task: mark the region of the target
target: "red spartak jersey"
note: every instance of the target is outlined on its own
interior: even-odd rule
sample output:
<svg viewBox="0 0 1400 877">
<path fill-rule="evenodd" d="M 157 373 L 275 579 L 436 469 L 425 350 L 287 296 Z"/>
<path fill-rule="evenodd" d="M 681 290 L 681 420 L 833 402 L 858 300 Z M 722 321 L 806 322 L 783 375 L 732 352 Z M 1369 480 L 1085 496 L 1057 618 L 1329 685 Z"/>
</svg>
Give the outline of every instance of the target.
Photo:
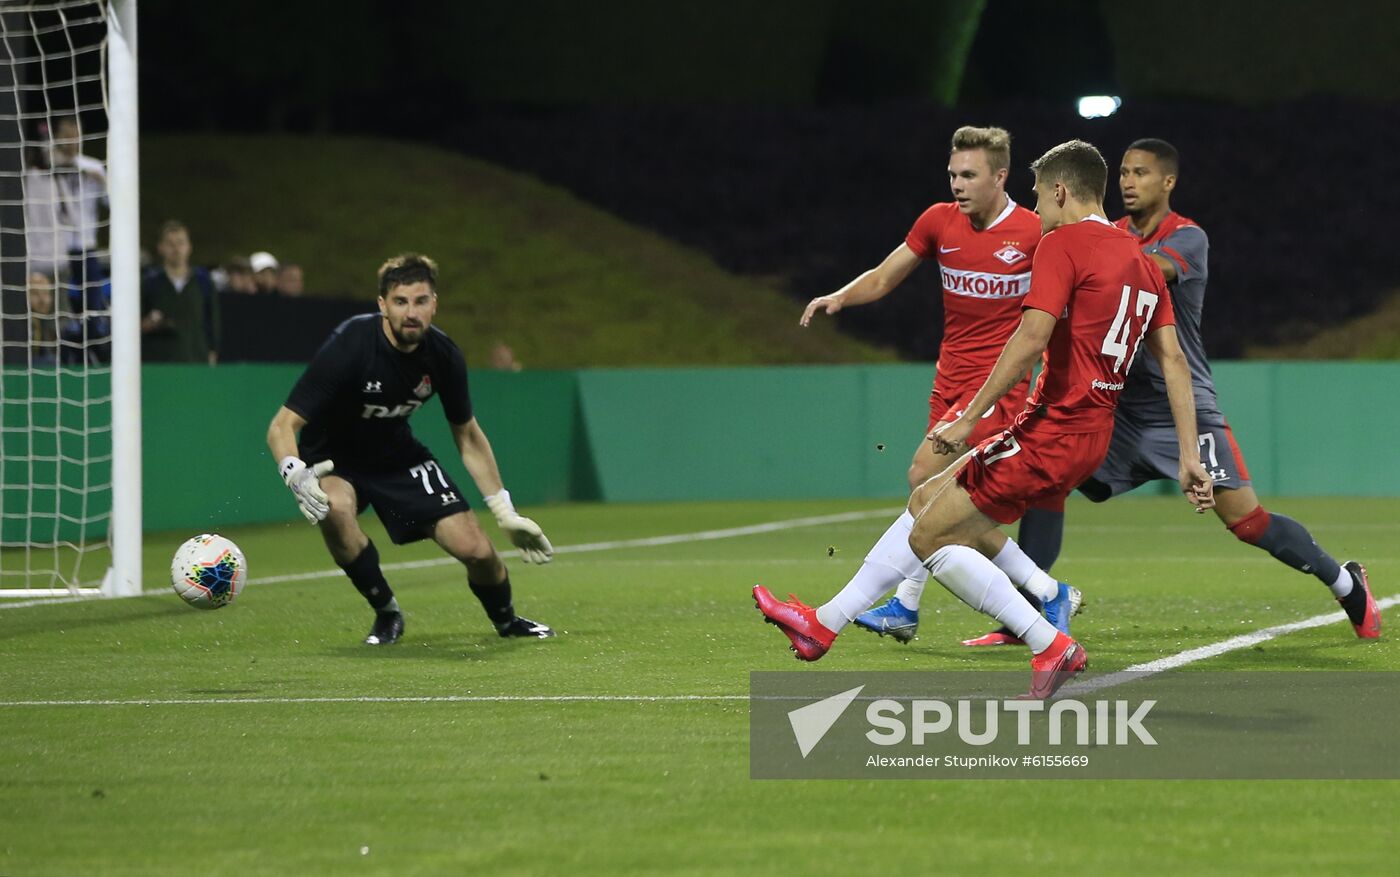
<svg viewBox="0 0 1400 877">
<path fill-rule="evenodd" d="M 1041 410 L 1050 432 L 1085 433 L 1113 429 L 1113 415 L 1130 367 L 1146 334 L 1175 322 L 1171 300 L 1160 270 L 1141 250 L 1137 238 L 1094 215 L 1085 220 L 1055 229 L 1041 240 L 1034 261 L 1034 278 L 1023 307 L 1042 310 L 1059 318 L 1044 353 L 1044 366 L 1028 405 Z"/>
<path fill-rule="evenodd" d="M 933 205 L 920 216 L 906 237 L 906 245 L 922 259 L 936 259 L 940 270 L 944 310 L 944 332 L 939 354 L 935 387 L 945 396 L 957 395 L 960 388 L 978 389 L 990 373 L 1007 341 L 1019 324 L 1022 302 L 1030 289 L 1031 266 L 1041 232 L 1037 215 L 1008 198 L 1008 205 L 985 229 L 977 230 L 953 201 Z"/>
</svg>

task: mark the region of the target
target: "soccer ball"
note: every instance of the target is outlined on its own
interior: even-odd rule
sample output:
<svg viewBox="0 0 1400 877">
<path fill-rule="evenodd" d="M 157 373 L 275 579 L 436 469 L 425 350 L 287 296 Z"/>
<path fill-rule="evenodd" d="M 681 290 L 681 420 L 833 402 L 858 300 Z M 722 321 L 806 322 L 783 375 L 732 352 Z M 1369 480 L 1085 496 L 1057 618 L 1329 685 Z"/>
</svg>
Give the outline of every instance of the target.
<svg viewBox="0 0 1400 877">
<path fill-rule="evenodd" d="M 171 582 L 176 593 L 190 605 L 202 609 L 216 609 L 232 603 L 242 589 L 247 577 L 246 562 L 242 552 L 231 540 L 216 534 L 204 534 L 190 538 L 181 545 L 174 555 L 171 568 Z"/>
</svg>

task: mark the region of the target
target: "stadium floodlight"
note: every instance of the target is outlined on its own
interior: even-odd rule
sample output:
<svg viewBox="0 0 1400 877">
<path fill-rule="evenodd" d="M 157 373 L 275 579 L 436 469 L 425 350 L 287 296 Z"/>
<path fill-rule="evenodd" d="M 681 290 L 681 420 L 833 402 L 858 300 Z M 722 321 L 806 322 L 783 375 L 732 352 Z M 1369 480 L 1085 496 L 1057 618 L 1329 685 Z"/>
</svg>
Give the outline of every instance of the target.
<svg viewBox="0 0 1400 877">
<path fill-rule="evenodd" d="M 141 592 L 141 479 L 139 241 L 136 70 L 136 0 L 4 0 L 0 10 L 0 338 L 0 596 L 126 596 Z"/>
<path fill-rule="evenodd" d="M 1090 95 L 1081 97 L 1077 101 L 1078 114 L 1085 119 L 1101 118 L 1113 115 L 1122 105 L 1121 97 L 1109 95 Z"/>
</svg>

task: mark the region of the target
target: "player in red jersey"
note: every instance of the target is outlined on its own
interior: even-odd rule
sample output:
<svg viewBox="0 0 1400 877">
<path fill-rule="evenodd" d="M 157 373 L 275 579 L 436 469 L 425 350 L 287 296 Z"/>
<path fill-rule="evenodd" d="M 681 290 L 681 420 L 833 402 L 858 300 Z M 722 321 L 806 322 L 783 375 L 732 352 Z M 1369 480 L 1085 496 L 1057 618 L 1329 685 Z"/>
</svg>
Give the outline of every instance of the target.
<svg viewBox="0 0 1400 877">
<path fill-rule="evenodd" d="M 945 325 L 929 407 L 929 417 L 908 471 L 910 490 L 947 468 L 958 456 L 938 452 L 926 437 L 940 424 L 960 415 L 986 379 L 1005 344 L 1020 322 L 1022 301 L 1030 289 L 1031 265 L 1041 233 L 1039 218 L 1006 195 L 1005 187 L 1010 165 L 1010 135 L 1004 129 L 963 126 L 952 137 L 948 171 L 953 201 L 931 205 L 917 220 L 902 243 L 879 264 L 834 293 L 810 300 L 799 322 L 805 327 L 817 312 L 835 313 L 844 308 L 877 301 L 892 292 L 922 261 L 935 260 L 940 272 Z M 1036 604 L 1058 598 L 1062 585 L 1040 571 L 1053 567 L 1061 546 L 1063 501 L 1051 500 L 1026 512 L 1018 536 L 1024 550 L 1011 540 L 997 562 L 1035 571 L 1034 578 L 1016 581 Z M 920 566 L 885 605 L 856 619 L 859 625 L 908 643 L 917 632 L 919 603 L 927 575 Z M 974 443 L 1005 430 L 1026 405 L 1029 372 L 978 421 L 971 439 Z M 1068 600 L 1078 607 L 1078 592 L 1063 585 Z M 1070 611 L 1065 610 L 1056 621 L 1067 630 Z"/>
<path fill-rule="evenodd" d="M 1016 521 L 1033 502 L 1064 496 L 1093 473 L 1107 453 L 1118 397 L 1143 340 L 1163 369 L 1180 451 L 1178 479 L 1185 496 L 1200 511 L 1213 506 L 1212 482 L 1196 455 L 1195 411 L 1189 367 L 1176 339 L 1171 301 L 1160 270 L 1140 251 L 1136 239 L 1104 219 L 1105 162 L 1095 147 L 1077 139 L 1053 148 L 1035 162 L 1037 207 L 1045 234 L 1036 253 L 1032 287 L 1025 299 L 1021 321 L 986 381 L 961 415 L 937 428 L 932 441 L 943 454 L 962 451 L 982 415 L 1017 384 L 1039 355 L 1045 364 L 1028 407 L 1005 432 L 984 442 L 913 492 L 908 509 L 875 546 L 872 556 L 834 599 L 814 610 L 795 599 L 782 603 L 760 585 L 753 590 L 760 611 L 787 635 L 800 660 L 817 660 L 827 652 L 856 607 L 873 603 L 911 564 L 919 564 L 958 598 L 1009 627 L 1033 651 L 1031 697 L 1046 698 L 1088 664 L 1083 647 L 1038 614 L 992 560 L 1005 537 L 996 526 Z"/>
</svg>

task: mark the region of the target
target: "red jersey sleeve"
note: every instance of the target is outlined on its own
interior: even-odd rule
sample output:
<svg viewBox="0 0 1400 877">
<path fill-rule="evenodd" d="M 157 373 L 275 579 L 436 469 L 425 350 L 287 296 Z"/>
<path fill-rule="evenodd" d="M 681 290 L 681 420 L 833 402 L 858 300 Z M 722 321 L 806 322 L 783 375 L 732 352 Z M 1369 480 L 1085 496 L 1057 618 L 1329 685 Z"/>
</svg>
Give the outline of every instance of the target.
<svg viewBox="0 0 1400 877">
<path fill-rule="evenodd" d="M 1075 266 L 1064 241 L 1064 236 L 1051 233 L 1041 239 L 1036 249 L 1032 264 L 1030 290 L 1022 304 L 1023 309 L 1032 308 L 1046 312 L 1059 319 L 1063 316 L 1075 283 Z"/>
<path fill-rule="evenodd" d="M 915 222 L 906 236 L 905 243 L 920 259 L 932 258 L 936 252 L 939 234 L 945 224 L 944 211 L 940 210 L 941 205 L 936 204 L 926 209 Z"/>
<path fill-rule="evenodd" d="M 1160 268 L 1152 261 L 1150 275 L 1154 281 L 1154 287 L 1153 292 L 1158 295 L 1158 303 L 1152 314 L 1144 333 L 1149 334 L 1166 326 L 1175 326 L 1174 309 L 1171 296 L 1168 292 Z"/>
</svg>

